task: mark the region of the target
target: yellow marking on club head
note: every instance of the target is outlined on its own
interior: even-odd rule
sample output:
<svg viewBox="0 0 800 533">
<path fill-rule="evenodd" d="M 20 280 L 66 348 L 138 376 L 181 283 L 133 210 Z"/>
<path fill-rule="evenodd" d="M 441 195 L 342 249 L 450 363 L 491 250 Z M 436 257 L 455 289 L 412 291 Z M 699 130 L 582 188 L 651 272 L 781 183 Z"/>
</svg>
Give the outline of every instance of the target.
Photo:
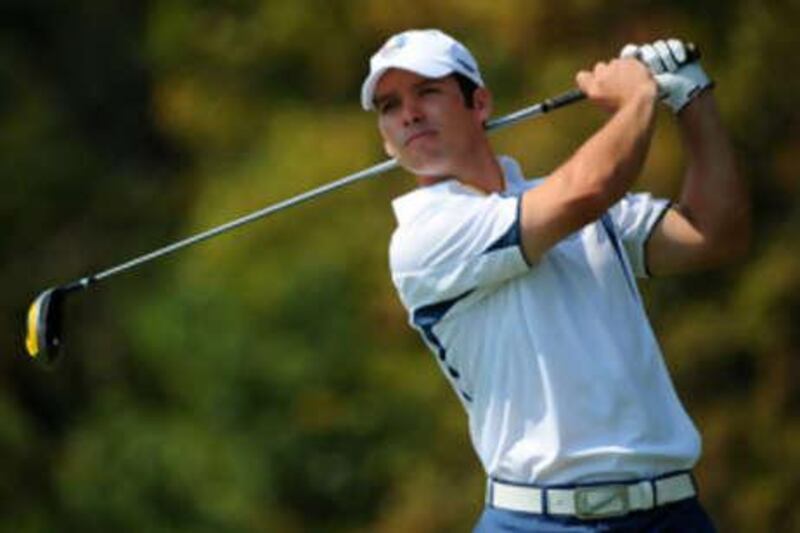
<svg viewBox="0 0 800 533">
<path fill-rule="evenodd" d="M 27 334 L 25 342 L 27 351 L 30 356 L 34 358 L 38 356 L 39 350 L 38 335 L 37 326 L 39 314 L 39 300 L 38 297 L 30 307 L 27 316 Z"/>
</svg>

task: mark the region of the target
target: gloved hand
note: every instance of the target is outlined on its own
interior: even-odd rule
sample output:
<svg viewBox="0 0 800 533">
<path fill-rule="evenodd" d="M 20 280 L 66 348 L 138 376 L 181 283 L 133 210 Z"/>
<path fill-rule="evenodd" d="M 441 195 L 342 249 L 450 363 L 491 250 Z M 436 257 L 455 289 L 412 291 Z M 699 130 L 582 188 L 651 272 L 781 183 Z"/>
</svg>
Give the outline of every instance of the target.
<svg viewBox="0 0 800 533">
<path fill-rule="evenodd" d="M 682 41 L 674 39 L 656 41 L 651 44 L 638 45 L 628 44 L 620 52 L 620 58 L 636 58 L 646 65 L 654 76 L 659 88 L 660 98 L 677 114 L 695 97 L 705 88 L 713 86 L 713 83 L 702 69 L 697 58 L 689 54 L 686 46 Z"/>
</svg>

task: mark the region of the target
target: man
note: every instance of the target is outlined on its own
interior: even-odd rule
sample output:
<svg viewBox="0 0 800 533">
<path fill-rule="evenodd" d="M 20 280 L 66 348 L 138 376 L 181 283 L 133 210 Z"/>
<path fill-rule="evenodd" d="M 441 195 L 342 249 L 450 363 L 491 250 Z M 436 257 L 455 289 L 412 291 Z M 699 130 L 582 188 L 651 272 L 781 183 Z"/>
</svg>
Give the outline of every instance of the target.
<svg viewBox="0 0 800 533">
<path fill-rule="evenodd" d="M 399 223 L 389 246 L 392 277 L 413 326 L 421 333 L 468 413 L 471 440 L 489 477 L 486 507 L 475 531 L 648 531 L 713 531 L 713 526 L 697 501 L 691 470 L 700 455 L 700 437 L 676 395 L 637 290 L 635 277 L 659 276 L 713 266 L 742 255 L 749 241 L 748 199 L 716 108 L 710 81 L 679 40 L 623 48 L 622 57 L 578 73 L 575 80 L 588 99 L 610 113 L 607 122 L 568 159 L 545 178 L 526 182 L 513 159 L 495 156 L 482 127 L 492 112 L 492 100 L 473 57 L 464 46 L 438 30 L 413 30 L 393 36 L 373 57 L 361 94 L 364 109 L 375 109 L 386 151 L 417 176 L 420 187 L 392 202 Z M 678 204 L 628 191 L 640 172 L 652 138 L 659 95 L 675 111 L 688 161 Z"/>
</svg>

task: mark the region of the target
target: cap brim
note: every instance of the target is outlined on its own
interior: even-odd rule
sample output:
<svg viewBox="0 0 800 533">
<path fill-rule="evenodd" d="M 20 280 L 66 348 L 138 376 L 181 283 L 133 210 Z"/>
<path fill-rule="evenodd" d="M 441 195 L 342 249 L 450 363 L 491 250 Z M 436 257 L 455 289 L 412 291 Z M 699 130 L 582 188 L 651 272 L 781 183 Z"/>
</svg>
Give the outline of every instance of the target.
<svg viewBox="0 0 800 533">
<path fill-rule="evenodd" d="M 407 61 L 398 61 L 381 67 L 371 72 L 362 85 L 361 96 L 361 103 L 364 110 L 370 110 L 374 109 L 374 91 L 379 81 L 386 72 L 393 69 L 405 70 L 427 78 L 440 78 L 448 75 L 454 72 L 453 68 L 447 65 L 442 65 L 436 64 L 423 66 Z"/>
</svg>

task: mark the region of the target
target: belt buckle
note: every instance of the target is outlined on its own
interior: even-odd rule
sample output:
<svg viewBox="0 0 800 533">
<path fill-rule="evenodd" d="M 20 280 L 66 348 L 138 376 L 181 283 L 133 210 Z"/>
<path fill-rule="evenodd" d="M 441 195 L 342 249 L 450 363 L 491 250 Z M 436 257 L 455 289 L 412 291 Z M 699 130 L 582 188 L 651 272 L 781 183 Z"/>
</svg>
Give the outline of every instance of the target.
<svg viewBox="0 0 800 533">
<path fill-rule="evenodd" d="M 577 487 L 574 491 L 574 503 L 576 516 L 581 519 L 594 519 L 614 517 L 627 514 L 630 509 L 630 505 L 627 485 L 604 485 L 600 486 Z"/>
</svg>

